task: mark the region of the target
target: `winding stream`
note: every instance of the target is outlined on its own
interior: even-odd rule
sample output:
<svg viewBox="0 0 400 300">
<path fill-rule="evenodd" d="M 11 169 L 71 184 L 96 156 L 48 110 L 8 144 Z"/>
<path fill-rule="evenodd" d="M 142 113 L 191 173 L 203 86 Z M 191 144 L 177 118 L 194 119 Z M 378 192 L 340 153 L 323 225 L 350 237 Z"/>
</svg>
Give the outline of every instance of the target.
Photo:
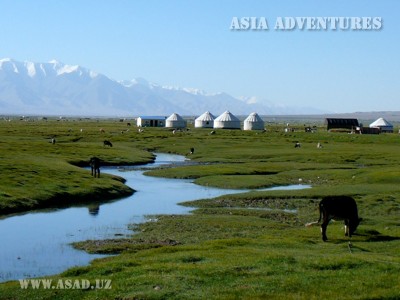
<svg viewBox="0 0 400 300">
<path fill-rule="evenodd" d="M 95 258 L 103 257 L 106 255 L 94 255 L 73 248 L 69 243 L 90 239 L 104 239 L 131 235 L 133 231 L 127 230 L 127 224 L 145 222 L 146 215 L 161 214 L 186 214 L 192 209 L 176 204 L 180 202 L 205 198 L 211 198 L 226 194 L 246 192 L 242 190 L 234 190 L 220 189 L 200 186 L 193 184 L 191 180 L 169 179 L 147 176 L 143 175 L 142 165 L 129 171 L 122 172 L 117 168 L 102 168 L 102 172 L 121 175 L 127 180 L 126 184 L 132 187 L 137 191 L 131 196 L 120 200 L 99 205 L 92 205 L 47 211 L 32 212 L 8 217 L 0 220 L 0 282 L 12 280 L 56 274 L 74 266 L 86 265 Z M 179 164 L 185 162 L 185 157 L 177 155 L 165 154 L 157 154 L 156 161 L 145 168 L 155 167 L 165 164 Z M 304 188 L 309 186 L 287 186 L 279 189 L 289 189 Z"/>
</svg>

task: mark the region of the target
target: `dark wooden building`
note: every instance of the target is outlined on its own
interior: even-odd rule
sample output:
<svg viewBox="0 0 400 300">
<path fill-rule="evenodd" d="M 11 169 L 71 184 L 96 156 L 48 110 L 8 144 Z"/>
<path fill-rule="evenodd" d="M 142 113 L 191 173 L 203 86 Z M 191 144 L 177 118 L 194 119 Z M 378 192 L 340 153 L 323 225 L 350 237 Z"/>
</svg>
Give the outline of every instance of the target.
<svg viewBox="0 0 400 300">
<path fill-rule="evenodd" d="M 380 134 L 381 132 L 382 131 L 378 128 L 362 127 L 359 128 L 355 130 L 357 131 L 354 132 L 361 134 Z"/>
<path fill-rule="evenodd" d="M 327 130 L 334 129 L 348 129 L 353 130 L 351 129 L 356 129 L 356 127 L 359 127 L 359 123 L 357 119 L 337 118 L 327 118 L 325 119 L 325 123 L 327 126 Z"/>
</svg>

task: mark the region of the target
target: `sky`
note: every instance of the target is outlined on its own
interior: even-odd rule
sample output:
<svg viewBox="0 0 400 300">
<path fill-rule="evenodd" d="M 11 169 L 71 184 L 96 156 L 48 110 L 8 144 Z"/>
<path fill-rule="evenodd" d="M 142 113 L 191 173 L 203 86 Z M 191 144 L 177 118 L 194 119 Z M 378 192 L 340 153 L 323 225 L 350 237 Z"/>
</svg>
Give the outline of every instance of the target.
<svg viewBox="0 0 400 300">
<path fill-rule="evenodd" d="M 56 1 L 52 0 L 0 0 L 2 15 L 0 19 L 0 58 L 12 58 L 19 61 L 46 62 L 55 59 L 66 64 L 80 65 L 116 80 L 129 80 L 140 77 L 156 84 L 200 89 L 210 93 L 225 92 L 233 96 L 251 99 L 256 102 L 295 107 L 310 107 L 326 112 L 400 111 L 400 0 L 325 0 L 282 0 L 278 1 L 258 0 L 186 0 L 83 0 Z M 296 27 L 292 30 L 275 29 L 276 20 L 287 17 L 380 17 L 381 29 L 365 30 L 331 30 L 309 30 Z M 231 30 L 233 18 L 239 19 L 244 17 L 256 17 L 259 22 L 263 17 L 267 22 L 268 30 Z"/>
</svg>

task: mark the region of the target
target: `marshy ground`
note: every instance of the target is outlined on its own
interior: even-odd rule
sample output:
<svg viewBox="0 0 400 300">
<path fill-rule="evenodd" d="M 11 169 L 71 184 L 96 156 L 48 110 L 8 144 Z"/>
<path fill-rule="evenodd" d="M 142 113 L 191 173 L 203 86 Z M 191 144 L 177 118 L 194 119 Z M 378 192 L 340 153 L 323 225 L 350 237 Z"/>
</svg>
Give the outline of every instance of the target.
<svg viewBox="0 0 400 300">
<path fill-rule="evenodd" d="M 0 187 L 0 212 L 4 214 L 50 206 L 71 205 L 93 196 L 111 198 L 131 193 L 131 189 L 125 186 L 121 178 L 109 175 L 93 180 L 89 171 L 83 169 L 91 156 L 98 156 L 108 164 L 125 165 L 149 162 L 153 159 L 152 151 L 187 155 L 198 164 L 146 171 L 148 175 L 175 178 L 191 178 L 198 184 L 218 187 L 252 189 L 301 183 L 312 185 L 310 189 L 283 191 L 253 191 L 211 199 L 182 203 L 194 209 L 192 215 L 163 215 L 150 217 L 157 222 L 129 225 L 133 231 L 133 237 L 101 241 L 84 241 L 74 246 L 90 252 L 119 254 L 112 257 L 96 260 L 89 266 L 70 269 L 51 279 L 112 279 L 112 289 L 75 290 L 35 289 L 22 290 L 18 282 L 0 284 L 0 299 L 205 299 L 360 299 L 399 299 L 400 247 L 400 151 L 400 138 L 398 134 L 360 135 L 327 132 L 322 126 L 316 133 L 295 132 L 285 133 L 281 125 L 268 125 L 266 133 L 235 130 L 217 130 L 213 136 L 208 129 L 192 129 L 174 134 L 168 129 L 147 128 L 140 134 L 136 128 L 118 120 L 48 120 L 34 121 L 13 120 L 0 124 L 0 165 L 2 172 Z M 328 226 L 328 242 L 322 242 L 318 226 L 307 229 L 304 224 L 318 219 L 317 203 L 325 195 L 348 195 L 355 198 L 363 221 L 350 242 L 344 235 L 342 222 L 334 222 Z M 113 147 L 103 147 L 103 139 L 112 141 Z M 298 140 L 302 147 L 293 148 Z M 188 154 L 192 146 L 195 150 L 193 154 Z M 317 143 L 321 143 L 324 148 L 317 148 Z M 49 143 L 52 138 L 56 140 L 55 144 Z"/>
</svg>

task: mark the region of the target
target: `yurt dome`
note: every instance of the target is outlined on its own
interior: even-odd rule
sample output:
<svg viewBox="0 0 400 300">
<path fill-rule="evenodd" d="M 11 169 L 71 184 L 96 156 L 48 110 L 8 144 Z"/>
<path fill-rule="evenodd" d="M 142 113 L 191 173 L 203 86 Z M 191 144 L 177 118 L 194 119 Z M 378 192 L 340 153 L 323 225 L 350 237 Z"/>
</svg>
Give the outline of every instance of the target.
<svg viewBox="0 0 400 300">
<path fill-rule="evenodd" d="M 393 132 L 393 125 L 383 118 L 379 118 L 368 126 L 371 128 L 378 128 L 382 131 L 380 132 Z"/>
<path fill-rule="evenodd" d="M 202 115 L 195 119 L 195 127 L 198 128 L 213 128 L 214 125 L 214 121 L 215 117 L 208 111 L 202 114 Z"/>
<path fill-rule="evenodd" d="M 244 121 L 244 130 L 263 130 L 264 128 L 264 122 L 259 115 L 255 112 L 252 112 Z"/>
<path fill-rule="evenodd" d="M 240 121 L 238 118 L 228 111 L 225 111 L 224 113 L 217 117 L 214 121 L 214 128 L 231 129 L 240 129 Z"/>
<path fill-rule="evenodd" d="M 165 127 L 172 128 L 185 128 L 186 126 L 186 122 L 179 114 L 175 113 L 174 113 L 166 119 L 165 123 Z"/>
</svg>

